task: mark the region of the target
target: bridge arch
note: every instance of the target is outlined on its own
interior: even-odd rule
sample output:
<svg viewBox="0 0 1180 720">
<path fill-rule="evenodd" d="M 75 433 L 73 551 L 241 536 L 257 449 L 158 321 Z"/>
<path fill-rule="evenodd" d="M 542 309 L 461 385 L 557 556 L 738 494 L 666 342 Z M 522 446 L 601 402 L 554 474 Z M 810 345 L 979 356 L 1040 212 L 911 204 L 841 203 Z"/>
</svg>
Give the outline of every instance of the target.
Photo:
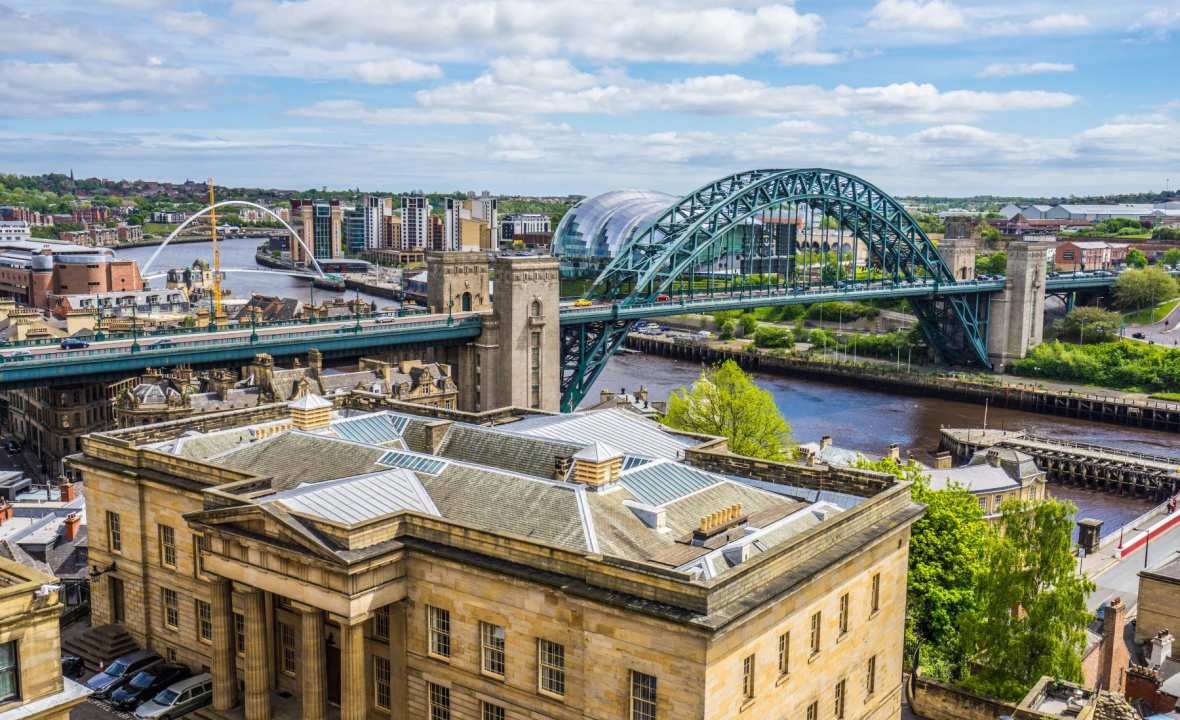
<svg viewBox="0 0 1180 720">
<path fill-rule="evenodd" d="M 227 206 L 243 206 L 259 209 L 280 223 L 305 250 L 320 277 L 327 278 L 315 257 L 313 252 L 304 241 L 298 232 L 286 221 L 267 207 L 257 203 L 241 200 L 227 200 L 215 203 L 202 209 L 187 219 L 176 228 L 155 251 L 141 269 L 141 274 L 146 275 L 159 254 L 180 232 L 194 221 L 220 207 Z"/>
<path fill-rule="evenodd" d="M 858 262 L 864 260 L 864 274 L 877 284 L 925 283 L 933 289 L 957 282 L 933 243 L 899 202 L 863 179 L 841 171 L 820 168 L 751 170 L 730 175 L 698 188 L 674 204 L 623 244 L 586 293 L 587 298 L 623 308 L 661 301 L 677 291 L 693 297 L 747 287 L 747 276 L 758 277 L 760 295 L 798 295 L 803 285 L 808 292 L 828 284 L 829 289 L 862 283 Z M 986 347 L 986 312 L 964 295 L 931 292 L 929 296 L 912 299 L 923 330 L 932 346 L 949 361 L 990 365 Z M 568 326 L 562 333 L 562 385 L 564 409 L 573 409 L 622 342 L 632 323 L 625 320 Z"/>
</svg>

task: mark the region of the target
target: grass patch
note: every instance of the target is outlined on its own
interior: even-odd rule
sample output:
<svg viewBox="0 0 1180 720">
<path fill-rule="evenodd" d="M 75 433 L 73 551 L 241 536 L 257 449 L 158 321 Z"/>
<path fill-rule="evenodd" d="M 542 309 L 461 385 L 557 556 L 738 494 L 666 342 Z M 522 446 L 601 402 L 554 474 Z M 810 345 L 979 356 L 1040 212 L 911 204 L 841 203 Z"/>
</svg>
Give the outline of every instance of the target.
<svg viewBox="0 0 1180 720">
<path fill-rule="evenodd" d="M 1135 324 L 1139 325 L 1156 323 L 1161 321 L 1171 313 L 1180 302 L 1180 298 L 1176 298 L 1162 302 L 1155 307 L 1124 314 L 1124 320 L 1129 324 Z"/>
<path fill-rule="evenodd" d="M 1175 401 L 1180 402 L 1180 392 L 1161 392 L 1149 395 L 1153 399 Z"/>
</svg>

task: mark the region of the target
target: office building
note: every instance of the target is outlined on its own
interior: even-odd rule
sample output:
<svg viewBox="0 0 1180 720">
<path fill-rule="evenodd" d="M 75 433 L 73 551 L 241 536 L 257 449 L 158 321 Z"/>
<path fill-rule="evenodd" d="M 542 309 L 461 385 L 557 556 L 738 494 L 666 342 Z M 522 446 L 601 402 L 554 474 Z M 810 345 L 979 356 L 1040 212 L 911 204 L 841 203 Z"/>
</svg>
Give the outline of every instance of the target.
<svg viewBox="0 0 1180 720">
<path fill-rule="evenodd" d="M 432 248 L 437 250 L 456 251 L 487 249 L 495 249 L 499 245 L 500 231 L 498 216 L 498 199 L 492 197 L 485 191 L 481 196 L 464 198 L 447 198 L 445 202 L 444 223 L 444 235 L 441 247 Z M 482 242 L 478 234 L 483 232 L 477 224 L 467 223 L 467 237 L 464 237 L 464 221 L 476 221 L 486 227 L 489 239 Z"/>
<path fill-rule="evenodd" d="M 877 472 L 757 461 L 727 453 L 724 440 L 679 435 L 622 408 L 560 416 L 501 410 L 494 428 L 465 413 L 410 413 L 351 395 L 328 400 L 303 387 L 291 402 L 92 435 L 71 462 L 85 480 L 90 522 L 90 563 L 106 572 L 92 590 L 93 623 L 121 623 L 137 642 L 214 676 L 215 698 L 209 716 L 262 720 L 284 715 L 320 720 L 337 704 L 341 720 L 388 716 L 399 718 L 846 718 L 885 720 L 899 715 L 909 527 L 921 514 L 907 486 Z"/>
<path fill-rule="evenodd" d="M 31 240 L 31 231 L 29 223 L 24 220 L 6 220 L 0 222 L 0 242 L 25 241 Z"/>
<path fill-rule="evenodd" d="M 306 248 L 295 240 L 291 244 L 291 258 L 293 262 L 306 265 L 311 263 L 307 255 L 307 248 L 311 249 L 316 259 L 339 257 L 343 255 L 343 208 L 339 200 L 326 201 L 297 199 L 290 201 L 293 225 L 303 238 Z"/>
<path fill-rule="evenodd" d="M 552 238 L 551 218 L 548 214 L 540 213 L 515 213 L 502 216 L 500 223 L 500 234 L 502 242 L 511 242 L 517 239 L 527 242 L 526 238 Z"/>
</svg>

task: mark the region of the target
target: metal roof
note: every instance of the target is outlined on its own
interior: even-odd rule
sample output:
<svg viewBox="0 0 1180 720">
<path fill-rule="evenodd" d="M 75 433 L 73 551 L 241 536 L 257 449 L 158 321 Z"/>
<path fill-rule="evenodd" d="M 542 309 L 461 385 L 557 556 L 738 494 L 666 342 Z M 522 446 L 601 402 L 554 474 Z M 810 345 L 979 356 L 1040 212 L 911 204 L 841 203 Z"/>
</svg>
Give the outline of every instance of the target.
<svg viewBox="0 0 1180 720">
<path fill-rule="evenodd" d="M 724 480 L 720 477 L 671 462 L 651 462 L 629 472 L 623 473 L 620 477 L 620 483 L 641 502 L 654 506 L 660 506 L 712 486 Z"/>
<path fill-rule="evenodd" d="M 655 423 L 620 407 L 601 410 L 577 412 L 563 415 L 549 415 L 527 418 L 508 427 L 511 431 L 537 437 L 543 437 L 572 442 L 587 446 L 597 442 L 603 442 L 628 454 L 659 458 L 676 459 L 683 449 L 697 443 L 665 430 Z"/>
<path fill-rule="evenodd" d="M 345 524 L 352 524 L 379 517 L 403 510 L 409 510 L 440 517 L 438 509 L 416 476 L 410 471 L 401 468 L 332 481 L 308 484 L 270 496 L 267 501 L 279 502 L 289 510 Z"/>
<path fill-rule="evenodd" d="M 337 421 L 332 424 L 332 430 L 343 439 L 367 444 L 380 445 L 395 441 L 400 439 L 409 421 L 407 417 L 384 413 L 380 413 L 345 419 Z"/>
<path fill-rule="evenodd" d="M 386 453 L 377 461 L 379 464 L 402 468 L 434 475 L 438 474 L 448 466 L 447 462 L 428 456 L 399 451 L 391 451 Z"/>
</svg>

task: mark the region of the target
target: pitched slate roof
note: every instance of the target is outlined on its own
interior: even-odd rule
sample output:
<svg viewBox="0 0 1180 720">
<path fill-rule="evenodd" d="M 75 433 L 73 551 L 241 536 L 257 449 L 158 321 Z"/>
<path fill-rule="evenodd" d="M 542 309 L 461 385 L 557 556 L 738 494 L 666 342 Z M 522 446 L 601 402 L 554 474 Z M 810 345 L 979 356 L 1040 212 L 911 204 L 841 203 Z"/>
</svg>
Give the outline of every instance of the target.
<svg viewBox="0 0 1180 720">
<path fill-rule="evenodd" d="M 600 410 L 579 412 L 562 415 L 535 416 L 512 424 L 511 431 L 537 437 L 544 437 L 577 444 L 583 447 L 597 441 L 604 442 L 630 455 L 676 459 L 686 447 L 694 445 L 698 442 L 662 429 L 659 425 L 626 409 L 614 407 Z"/>
<path fill-rule="evenodd" d="M 243 447 L 215 459 L 218 465 L 241 471 L 274 478 L 274 487 L 279 490 L 295 487 L 302 483 L 318 482 L 383 470 L 376 462 L 386 451 L 381 448 L 364 446 L 310 433 L 288 431 Z"/>
<path fill-rule="evenodd" d="M 410 421 L 408 417 L 385 412 L 362 415 L 332 422 L 331 429 L 338 436 L 347 440 L 376 445 L 401 444 L 401 436 Z"/>
<path fill-rule="evenodd" d="M 542 478 L 553 478 L 557 458 L 569 458 L 585 446 L 580 444 L 527 436 L 511 431 L 455 423 L 450 429 L 438 453 L 439 456 L 503 469 Z"/>
<path fill-rule="evenodd" d="M 430 515 L 439 515 L 439 511 L 413 472 L 402 469 L 387 471 L 323 482 L 307 484 L 266 497 L 268 502 L 279 502 L 292 512 L 304 513 L 347 524 L 353 524 L 403 510 L 409 510 Z"/>
</svg>

